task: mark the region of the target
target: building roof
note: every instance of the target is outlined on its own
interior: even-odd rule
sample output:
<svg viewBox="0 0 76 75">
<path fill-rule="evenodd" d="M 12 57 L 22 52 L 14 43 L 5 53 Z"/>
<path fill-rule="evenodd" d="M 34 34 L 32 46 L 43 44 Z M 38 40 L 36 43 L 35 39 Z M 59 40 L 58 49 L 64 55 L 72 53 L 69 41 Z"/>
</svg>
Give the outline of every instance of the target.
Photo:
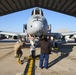
<svg viewBox="0 0 76 75">
<path fill-rule="evenodd" d="M 76 0 L 0 0 L 0 16 L 6 15 L 12 13 L 17 12 L 23 10 L 24 10 L 35 7 L 39 7 L 51 10 L 65 14 L 76 17 Z"/>
</svg>

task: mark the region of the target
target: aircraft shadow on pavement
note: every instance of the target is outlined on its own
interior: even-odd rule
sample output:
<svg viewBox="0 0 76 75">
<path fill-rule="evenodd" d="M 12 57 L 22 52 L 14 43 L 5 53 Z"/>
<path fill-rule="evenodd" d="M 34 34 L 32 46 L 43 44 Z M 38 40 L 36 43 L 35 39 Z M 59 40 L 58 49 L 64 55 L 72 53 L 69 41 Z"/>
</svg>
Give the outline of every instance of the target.
<svg viewBox="0 0 76 75">
<path fill-rule="evenodd" d="M 52 50 L 51 52 L 55 52 L 56 53 L 60 52 L 62 54 L 60 56 L 49 63 L 48 65 L 49 69 L 51 67 L 66 57 L 70 54 L 71 51 L 72 53 L 73 47 L 74 46 L 76 46 L 76 45 L 62 45 L 59 49 L 55 51 L 56 50 Z"/>
</svg>

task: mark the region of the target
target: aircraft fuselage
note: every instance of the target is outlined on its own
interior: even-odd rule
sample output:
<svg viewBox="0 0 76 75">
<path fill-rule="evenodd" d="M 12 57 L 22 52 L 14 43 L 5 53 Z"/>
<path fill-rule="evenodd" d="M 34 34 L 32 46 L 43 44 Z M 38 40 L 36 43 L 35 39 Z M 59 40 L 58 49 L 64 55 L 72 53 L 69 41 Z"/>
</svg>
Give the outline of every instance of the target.
<svg viewBox="0 0 76 75">
<path fill-rule="evenodd" d="M 27 33 L 33 35 L 37 35 L 38 36 L 42 34 L 47 34 L 48 32 L 48 25 L 47 21 L 45 17 L 40 15 L 32 15 L 28 21 L 27 24 Z"/>
</svg>

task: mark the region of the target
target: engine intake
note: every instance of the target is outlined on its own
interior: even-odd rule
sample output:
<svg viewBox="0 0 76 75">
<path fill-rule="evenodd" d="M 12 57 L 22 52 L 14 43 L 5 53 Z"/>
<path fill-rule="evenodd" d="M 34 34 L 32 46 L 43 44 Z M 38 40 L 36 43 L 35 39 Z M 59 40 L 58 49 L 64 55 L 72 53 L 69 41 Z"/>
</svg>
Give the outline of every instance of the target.
<svg viewBox="0 0 76 75">
<path fill-rule="evenodd" d="M 13 36 L 13 39 L 18 39 L 18 36 Z"/>
</svg>

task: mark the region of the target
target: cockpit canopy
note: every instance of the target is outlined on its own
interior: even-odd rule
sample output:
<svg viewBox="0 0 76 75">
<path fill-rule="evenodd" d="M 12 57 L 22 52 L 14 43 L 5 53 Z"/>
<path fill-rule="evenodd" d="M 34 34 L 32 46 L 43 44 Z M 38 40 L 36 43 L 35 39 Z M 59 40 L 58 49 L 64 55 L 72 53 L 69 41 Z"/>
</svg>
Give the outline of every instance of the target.
<svg viewBox="0 0 76 75">
<path fill-rule="evenodd" d="M 41 9 L 37 8 L 35 8 L 32 12 L 31 16 L 32 15 L 42 15 L 43 17 L 43 11 Z"/>
</svg>

